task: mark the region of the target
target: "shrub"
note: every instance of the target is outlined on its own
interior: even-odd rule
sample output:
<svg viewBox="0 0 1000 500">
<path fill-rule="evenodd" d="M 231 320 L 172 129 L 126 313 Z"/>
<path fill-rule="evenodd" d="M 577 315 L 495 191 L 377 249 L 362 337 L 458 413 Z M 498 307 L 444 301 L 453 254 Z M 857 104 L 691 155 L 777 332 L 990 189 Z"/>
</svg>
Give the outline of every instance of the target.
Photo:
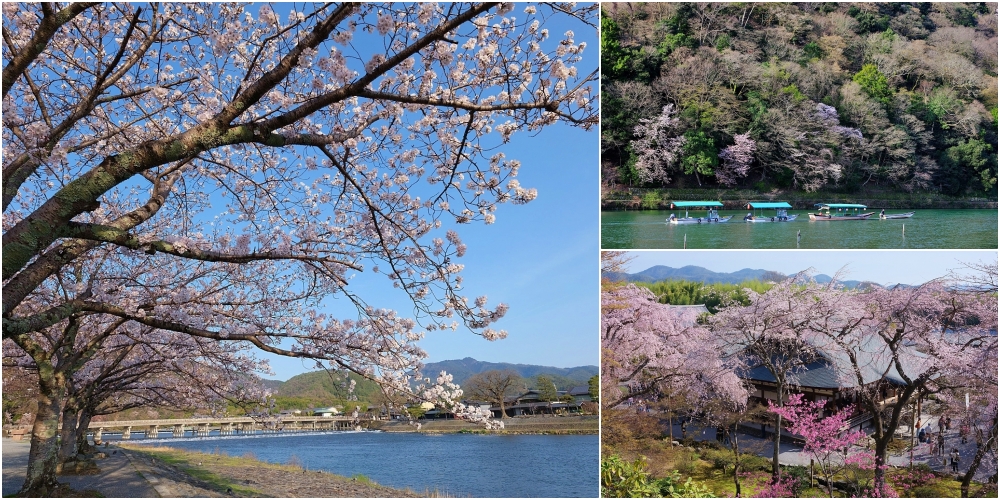
<svg viewBox="0 0 1000 500">
<path fill-rule="evenodd" d="M 647 465 L 644 457 L 640 457 L 630 463 L 617 455 L 612 455 L 601 461 L 601 496 L 616 498 L 645 498 L 659 496 L 660 488 L 650 480 L 649 475 L 645 470 Z"/>
<path fill-rule="evenodd" d="M 711 490 L 706 485 L 695 481 L 689 477 L 681 483 L 679 471 L 675 471 L 662 478 L 654 481 L 654 485 L 659 489 L 659 493 L 662 497 L 677 498 L 709 498 L 714 497 Z"/>
</svg>

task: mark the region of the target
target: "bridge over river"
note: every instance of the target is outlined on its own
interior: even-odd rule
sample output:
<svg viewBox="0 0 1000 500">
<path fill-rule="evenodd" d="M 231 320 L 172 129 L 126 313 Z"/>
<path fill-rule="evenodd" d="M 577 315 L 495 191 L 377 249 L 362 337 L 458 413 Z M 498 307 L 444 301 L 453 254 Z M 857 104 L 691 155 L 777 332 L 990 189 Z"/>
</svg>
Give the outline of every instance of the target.
<svg viewBox="0 0 1000 500">
<path fill-rule="evenodd" d="M 147 420 L 131 420 L 91 422 L 88 428 L 93 434 L 95 444 L 101 444 L 103 434 L 121 434 L 121 439 L 126 440 L 131 439 L 133 433 L 143 434 L 146 439 L 158 438 L 161 431 L 170 432 L 172 437 L 185 437 L 187 431 L 191 431 L 191 435 L 197 437 L 208 437 L 213 430 L 219 431 L 219 435 L 226 436 L 248 434 L 332 430 L 355 430 L 360 428 L 362 423 L 371 419 L 346 416 L 332 416 L 328 417 L 312 416 L 282 416 L 280 420 L 264 419 L 249 417 L 175 419 Z"/>
</svg>

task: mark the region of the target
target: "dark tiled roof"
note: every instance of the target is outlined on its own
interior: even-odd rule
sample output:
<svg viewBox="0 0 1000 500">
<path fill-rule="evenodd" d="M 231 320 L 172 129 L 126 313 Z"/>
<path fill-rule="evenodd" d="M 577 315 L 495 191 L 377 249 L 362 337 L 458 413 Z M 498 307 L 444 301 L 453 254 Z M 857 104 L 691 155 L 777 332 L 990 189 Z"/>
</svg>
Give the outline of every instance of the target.
<svg viewBox="0 0 1000 500">
<path fill-rule="evenodd" d="M 841 350 L 818 347 L 817 351 L 821 359 L 808 364 L 804 368 L 789 375 L 788 380 L 790 384 L 802 387 L 832 389 L 857 387 L 857 379 L 850 358 Z M 855 356 L 858 362 L 864 384 L 868 384 L 884 378 L 891 383 L 899 385 L 905 384 L 890 356 L 887 348 L 874 337 L 855 348 Z M 900 348 L 900 363 L 908 376 L 915 377 L 924 372 L 923 363 L 928 359 L 927 355 L 911 347 Z M 756 367 L 746 373 L 745 378 L 758 381 L 775 383 L 775 379 L 766 367 Z"/>
</svg>

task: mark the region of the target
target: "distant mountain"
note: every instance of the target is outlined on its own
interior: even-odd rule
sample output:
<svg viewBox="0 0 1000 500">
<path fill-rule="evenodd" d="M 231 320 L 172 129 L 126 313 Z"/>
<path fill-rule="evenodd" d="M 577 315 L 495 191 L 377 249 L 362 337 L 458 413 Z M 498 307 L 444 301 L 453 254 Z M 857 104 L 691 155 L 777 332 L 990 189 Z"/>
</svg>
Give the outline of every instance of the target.
<svg viewBox="0 0 1000 500">
<path fill-rule="evenodd" d="M 496 363 L 481 361 L 468 357 L 460 360 L 449 360 L 432 363 L 427 363 L 423 372 L 428 375 L 435 374 L 444 371 L 452 375 L 455 383 L 462 385 L 470 376 L 486 371 L 511 369 L 523 378 L 529 379 L 541 375 L 549 375 L 561 391 L 565 385 L 587 385 L 587 381 L 599 371 L 598 366 L 590 365 L 567 368 L 562 368 L 547 366 L 505 363 Z M 561 379 L 566 379 L 561 383 Z"/>
<path fill-rule="evenodd" d="M 665 280 L 685 280 L 710 284 L 720 283 L 737 284 L 750 280 L 761 280 L 766 274 L 773 271 L 746 268 L 735 272 L 727 273 L 715 272 L 699 266 L 686 266 L 679 268 L 674 268 L 662 265 L 657 265 L 637 273 L 605 273 L 605 277 L 614 280 L 623 280 L 631 282 L 647 282 L 652 283 Z M 841 282 L 846 288 L 855 288 L 860 286 L 875 285 L 870 281 L 846 280 Z M 833 280 L 830 276 L 823 274 L 813 276 L 817 283 L 828 283 Z"/>
<path fill-rule="evenodd" d="M 263 380 L 264 384 L 277 398 L 279 409 L 306 409 L 318 406 L 327 406 L 335 404 L 356 404 L 344 401 L 355 397 L 359 403 L 369 402 L 379 391 L 374 383 L 350 373 L 349 379 L 357 381 L 353 393 L 348 393 L 343 372 L 329 372 L 320 370 L 301 374 L 294 377 L 285 382 L 274 380 Z M 587 386 L 589 379 L 598 373 L 598 367 L 593 365 L 565 368 L 534 365 L 482 362 L 469 357 L 461 360 L 450 360 L 426 364 L 424 374 L 433 378 L 443 370 L 453 375 L 453 381 L 461 386 L 470 376 L 484 371 L 509 369 L 513 370 L 524 379 L 523 384 L 528 388 L 536 388 L 537 376 L 548 375 L 559 390 L 564 390 L 577 386 Z"/>
<path fill-rule="evenodd" d="M 337 372 L 329 372 L 321 370 L 300 374 L 280 384 L 273 392 L 278 398 L 294 398 L 311 401 L 317 404 L 327 404 L 355 396 L 360 400 L 366 400 L 378 390 L 377 385 L 354 374 L 350 375 L 349 380 L 355 380 L 356 384 L 353 393 L 348 392 L 343 373 Z"/>
<path fill-rule="evenodd" d="M 263 386 L 267 389 L 273 392 L 277 390 L 284 382 L 279 380 L 267 379 L 260 379 Z"/>
</svg>

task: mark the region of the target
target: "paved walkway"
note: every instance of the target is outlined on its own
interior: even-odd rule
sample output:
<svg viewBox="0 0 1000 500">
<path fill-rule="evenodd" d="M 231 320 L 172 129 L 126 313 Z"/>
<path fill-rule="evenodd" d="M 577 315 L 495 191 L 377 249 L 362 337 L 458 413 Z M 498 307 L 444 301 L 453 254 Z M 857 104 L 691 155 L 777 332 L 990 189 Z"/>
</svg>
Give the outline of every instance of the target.
<svg viewBox="0 0 1000 500">
<path fill-rule="evenodd" d="M 976 444 L 972 438 L 965 444 L 961 444 L 957 424 L 953 422 L 952 430 L 945 432 L 945 456 L 935 456 L 930 454 L 930 444 L 916 442 L 913 457 L 913 464 L 925 463 L 936 471 L 951 473 L 951 466 L 946 459 L 952 448 L 958 448 L 960 455 L 959 473 L 964 474 L 968 469 L 976 450 Z M 809 466 L 810 456 L 803 451 L 801 446 L 789 442 L 783 439 L 779 448 L 779 463 L 786 465 L 798 465 Z M 769 458 L 773 457 L 773 445 L 770 439 L 763 439 L 741 433 L 739 437 L 741 450 Z M 715 427 L 704 427 L 693 421 L 687 425 L 687 436 L 699 441 L 716 440 Z M 891 465 L 904 467 L 910 465 L 910 454 L 907 450 L 901 455 L 889 455 L 889 461 Z M 995 472 L 983 463 L 973 478 L 977 481 L 984 481 Z M 938 431 L 938 416 L 925 415 L 922 420 L 929 423 L 934 432 Z M 675 440 L 680 440 L 682 435 L 679 423 L 675 424 L 673 430 Z"/>
<path fill-rule="evenodd" d="M 59 476 L 59 481 L 78 491 L 95 490 L 109 498 L 145 498 L 161 496 L 156 489 L 137 469 L 126 455 L 119 450 L 108 448 L 108 457 L 97 461 L 100 472 L 92 475 L 67 475 Z M 16 441 L 4 438 L 2 442 L 2 467 L 3 471 L 2 492 L 4 497 L 17 493 L 25 480 L 30 445 L 28 441 Z"/>
</svg>

